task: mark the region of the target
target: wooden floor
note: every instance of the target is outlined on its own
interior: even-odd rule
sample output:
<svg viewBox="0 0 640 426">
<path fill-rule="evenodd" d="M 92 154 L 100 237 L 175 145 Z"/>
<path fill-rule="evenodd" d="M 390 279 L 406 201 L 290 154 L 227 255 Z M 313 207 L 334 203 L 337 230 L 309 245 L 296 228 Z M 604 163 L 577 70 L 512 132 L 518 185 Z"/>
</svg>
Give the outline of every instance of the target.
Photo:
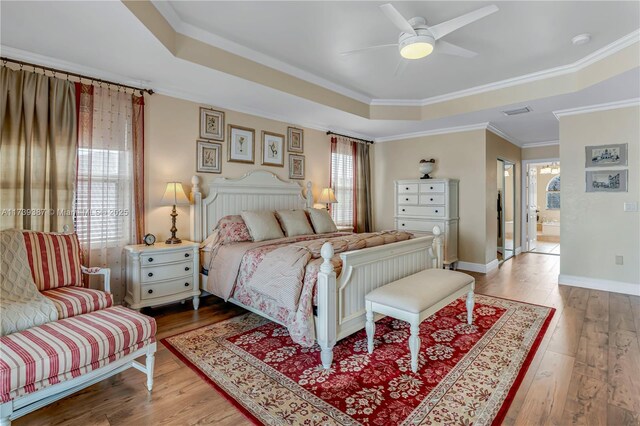
<svg viewBox="0 0 640 426">
<path fill-rule="evenodd" d="M 476 292 L 555 307 L 557 311 L 549 329 L 512 404 L 505 421 L 506 425 L 548 425 L 592 424 L 617 425 L 640 425 L 640 298 L 636 297 L 557 285 L 559 256 L 525 253 L 505 262 L 498 271 L 485 275 L 476 274 Z M 160 344 L 156 358 L 155 383 L 152 395 L 145 390 L 145 376 L 135 370 L 129 370 L 15 421 L 14 425 L 177 425 L 208 424 L 240 426 L 249 423 L 235 408 Z M 192 311 L 189 303 L 145 311 L 157 319 L 160 338 L 225 319 L 243 312 L 240 308 L 222 303 L 219 298 L 210 297 L 203 300 L 199 312 Z"/>
</svg>

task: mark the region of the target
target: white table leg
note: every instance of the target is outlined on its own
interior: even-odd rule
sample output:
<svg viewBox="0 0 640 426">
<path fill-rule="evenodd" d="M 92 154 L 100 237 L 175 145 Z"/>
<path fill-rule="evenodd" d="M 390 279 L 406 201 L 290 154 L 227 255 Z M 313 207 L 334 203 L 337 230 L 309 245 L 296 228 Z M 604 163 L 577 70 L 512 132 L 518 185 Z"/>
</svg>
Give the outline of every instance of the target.
<svg viewBox="0 0 640 426">
<path fill-rule="evenodd" d="M 472 290 L 467 293 L 466 305 L 467 311 L 467 320 L 468 324 L 472 324 L 473 320 L 474 299 L 474 291 Z"/>
<path fill-rule="evenodd" d="M 419 331 L 419 321 L 416 319 L 411 322 L 410 330 L 409 347 L 411 355 L 411 368 L 414 373 L 418 372 L 417 371 L 418 361 L 418 354 L 420 346 L 420 339 L 418 335 Z"/>
<path fill-rule="evenodd" d="M 375 324 L 374 319 L 374 313 L 371 308 L 367 303 L 366 318 L 366 323 L 365 325 L 367 337 L 367 343 L 368 353 L 370 354 L 373 352 L 374 346 Z"/>
</svg>

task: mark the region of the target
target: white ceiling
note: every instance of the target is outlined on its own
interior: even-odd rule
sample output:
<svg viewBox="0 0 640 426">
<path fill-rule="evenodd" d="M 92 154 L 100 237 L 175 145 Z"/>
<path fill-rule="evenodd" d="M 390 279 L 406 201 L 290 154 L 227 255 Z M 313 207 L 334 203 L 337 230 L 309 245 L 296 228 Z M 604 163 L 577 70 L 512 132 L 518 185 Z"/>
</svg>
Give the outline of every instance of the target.
<svg viewBox="0 0 640 426">
<path fill-rule="evenodd" d="M 254 114 L 294 124 L 323 129 L 330 129 L 373 138 L 383 138 L 397 135 L 490 122 L 507 134 L 517 145 L 558 139 L 558 125 L 551 111 L 556 110 L 640 97 L 640 67 L 577 93 L 530 101 L 533 112 L 522 116 L 505 117 L 500 111 L 511 106 L 423 121 L 369 120 L 208 68 L 175 58 L 121 2 L 23 2 L 1 1 L 0 6 L 0 41 L 2 45 L 2 55 L 70 70 L 102 78 L 153 88 L 161 93 L 202 103 Z M 224 9 L 226 3 L 218 2 L 219 8 Z M 250 10 L 251 14 L 260 15 L 259 11 Z M 610 27 L 617 27 L 617 23 L 611 21 Z M 369 3 L 377 11 L 377 4 Z"/>
<path fill-rule="evenodd" d="M 180 21 L 266 55 L 340 85 L 375 99 L 424 99 L 571 63 L 640 28 L 640 2 L 582 1 L 434 1 L 392 2 L 406 18 L 422 15 L 430 25 L 442 22 L 492 3 L 498 4 L 499 11 L 448 35 L 443 39 L 480 53 L 477 57 L 469 59 L 437 54 L 410 63 L 400 76 L 393 75 L 400 58 L 397 48 L 393 47 L 342 57 L 340 52 L 373 45 L 397 43 L 399 32 L 379 9 L 380 1 L 307 1 L 289 2 L 267 1 L 204 2 L 200 1 L 155 2 L 161 11 L 172 8 Z M 591 33 L 593 37 L 589 44 L 573 47 L 570 38 L 582 33 Z"/>
</svg>

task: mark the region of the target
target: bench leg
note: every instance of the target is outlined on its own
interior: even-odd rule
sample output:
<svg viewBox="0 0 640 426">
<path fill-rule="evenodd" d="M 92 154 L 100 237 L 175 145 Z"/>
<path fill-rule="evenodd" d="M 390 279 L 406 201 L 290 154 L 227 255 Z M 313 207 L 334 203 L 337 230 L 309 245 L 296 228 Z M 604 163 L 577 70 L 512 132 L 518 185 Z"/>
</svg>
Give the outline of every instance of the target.
<svg viewBox="0 0 640 426">
<path fill-rule="evenodd" d="M 466 301 L 467 315 L 467 320 L 468 324 L 472 324 L 473 320 L 473 311 L 475 302 L 474 301 L 474 291 L 472 290 L 468 292 Z"/>
<path fill-rule="evenodd" d="M 147 387 L 149 392 L 151 392 L 153 387 L 153 382 L 154 382 L 153 378 L 155 359 L 155 349 L 153 352 L 149 351 L 146 356 L 146 363 Z"/>
<path fill-rule="evenodd" d="M 411 322 L 410 330 L 409 347 L 411 355 L 411 366 L 412 372 L 416 373 L 418 365 L 418 354 L 420 346 L 421 341 L 418 335 L 419 331 L 419 323 L 416 319 L 415 321 Z"/>
<path fill-rule="evenodd" d="M 372 310 L 367 306 L 366 317 L 366 323 L 365 325 L 367 337 L 367 343 L 368 353 L 370 354 L 373 352 L 374 346 L 375 324 L 374 319 L 374 314 Z"/>
</svg>

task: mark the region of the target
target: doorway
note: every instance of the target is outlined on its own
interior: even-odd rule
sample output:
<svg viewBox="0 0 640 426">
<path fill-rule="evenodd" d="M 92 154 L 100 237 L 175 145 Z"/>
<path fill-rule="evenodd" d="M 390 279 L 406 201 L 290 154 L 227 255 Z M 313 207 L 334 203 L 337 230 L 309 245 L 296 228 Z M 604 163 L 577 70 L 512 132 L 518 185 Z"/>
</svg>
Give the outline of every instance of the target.
<svg viewBox="0 0 640 426">
<path fill-rule="evenodd" d="M 498 231 L 497 236 L 497 259 L 501 263 L 509 259 L 514 256 L 515 246 L 515 189 L 515 164 L 506 160 L 498 159 L 497 164 L 497 220 Z"/>
<path fill-rule="evenodd" d="M 526 251 L 533 253 L 560 255 L 560 215 L 561 201 L 560 196 L 561 170 L 559 161 L 547 161 L 526 164 L 525 186 L 526 202 Z"/>
</svg>

